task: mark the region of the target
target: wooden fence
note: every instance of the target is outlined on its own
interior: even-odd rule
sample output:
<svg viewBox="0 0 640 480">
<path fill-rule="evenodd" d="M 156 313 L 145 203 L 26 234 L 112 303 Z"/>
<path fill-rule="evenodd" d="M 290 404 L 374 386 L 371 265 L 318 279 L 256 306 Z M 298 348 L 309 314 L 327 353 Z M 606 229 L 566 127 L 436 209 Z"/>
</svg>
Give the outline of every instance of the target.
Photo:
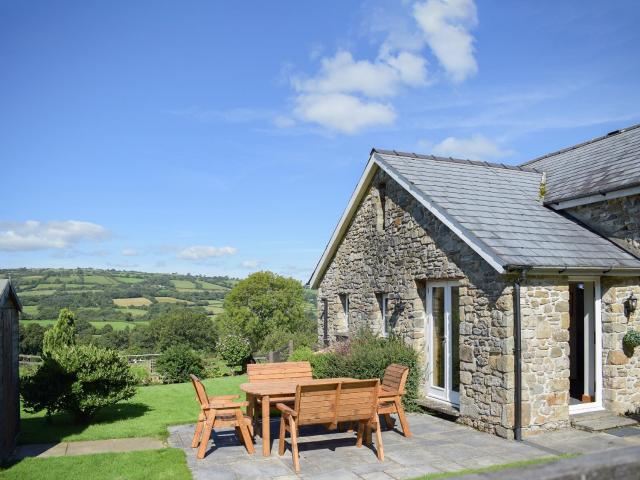
<svg viewBox="0 0 640 480">
<path fill-rule="evenodd" d="M 288 341 L 288 345 L 279 350 L 271 351 L 264 353 L 256 353 L 252 355 L 256 363 L 273 363 L 286 362 L 289 357 L 294 351 L 294 345 L 293 340 Z"/>
<path fill-rule="evenodd" d="M 148 367 L 151 374 L 155 374 L 156 361 L 160 354 L 154 354 L 124 355 L 130 365 L 143 365 Z M 42 358 L 37 355 L 29 355 L 19 354 L 19 364 L 22 366 L 36 366 L 42 363 Z"/>
</svg>

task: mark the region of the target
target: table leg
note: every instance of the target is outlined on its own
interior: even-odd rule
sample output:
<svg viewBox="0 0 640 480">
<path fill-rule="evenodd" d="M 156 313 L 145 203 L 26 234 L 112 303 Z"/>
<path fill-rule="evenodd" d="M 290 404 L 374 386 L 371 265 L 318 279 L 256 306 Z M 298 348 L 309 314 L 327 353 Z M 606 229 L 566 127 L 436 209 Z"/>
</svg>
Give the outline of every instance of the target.
<svg viewBox="0 0 640 480">
<path fill-rule="evenodd" d="M 248 402 L 247 411 L 247 415 L 251 420 L 253 423 L 254 421 L 255 398 L 252 394 L 246 393 L 246 401 Z"/>
<path fill-rule="evenodd" d="M 270 399 L 268 395 L 262 397 L 262 430 L 263 452 L 263 456 L 267 457 L 270 456 Z"/>
</svg>

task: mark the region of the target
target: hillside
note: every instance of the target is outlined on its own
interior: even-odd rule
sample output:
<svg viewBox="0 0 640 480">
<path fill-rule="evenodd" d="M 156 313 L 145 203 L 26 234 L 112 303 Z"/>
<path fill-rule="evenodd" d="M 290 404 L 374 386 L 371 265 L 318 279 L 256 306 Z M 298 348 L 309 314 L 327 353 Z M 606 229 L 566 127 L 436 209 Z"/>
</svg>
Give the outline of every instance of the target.
<svg viewBox="0 0 640 480">
<path fill-rule="evenodd" d="M 92 269 L 23 269 L 0 269 L 0 278 L 11 278 L 24 307 L 23 322 L 36 321 L 40 323 L 49 323 L 56 318 L 60 308 L 67 307 L 73 309 L 79 317 L 94 323 L 109 322 L 116 330 L 134 322 L 144 322 L 167 309 L 170 305 L 180 303 L 192 308 L 202 308 L 212 317 L 221 311 L 224 297 L 238 280 L 226 277 L 215 277 Z"/>
</svg>

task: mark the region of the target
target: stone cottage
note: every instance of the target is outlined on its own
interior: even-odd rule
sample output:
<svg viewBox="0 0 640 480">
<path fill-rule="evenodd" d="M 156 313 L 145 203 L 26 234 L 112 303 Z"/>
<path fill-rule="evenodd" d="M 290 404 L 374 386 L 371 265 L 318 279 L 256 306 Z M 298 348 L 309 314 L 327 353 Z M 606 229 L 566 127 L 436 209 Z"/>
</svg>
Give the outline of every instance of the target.
<svg viewBox="0 0 640 480">
<path fill-rule="evenodd" d="M 623 347 L 623 337 L 630 329 L 640 329 L 636 300 L 640 295 L 640 124 L 515 166 L 373 149 L 367 166 L 309 282 L 318 292 L 318 336 L 328 344 L 348 337 L 364 325 L 384 335 L 395 334 L 404 337 L 423 357 L 424 396 L 441 406 L 458 410 L 462 423 L 508 438 L 569 426 L 571 414 L 606 409 L 619 414 L 640 409 L 640 347 L 634 352 Z"/>
</svg>

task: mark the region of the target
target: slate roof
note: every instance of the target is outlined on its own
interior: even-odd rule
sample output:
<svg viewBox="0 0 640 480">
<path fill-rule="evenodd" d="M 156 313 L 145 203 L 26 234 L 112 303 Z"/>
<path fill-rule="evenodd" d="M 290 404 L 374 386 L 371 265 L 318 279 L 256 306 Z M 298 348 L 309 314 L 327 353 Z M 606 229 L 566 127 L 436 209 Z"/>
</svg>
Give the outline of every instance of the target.
<svg viewBox="0 0 640 480">
<path fill-rule="evenodd" d="M 640 268 L 640 261 L 613 243 L 542 204 L 538 198 L 542 174 L 530 165 L 518 167 L 374 149 L 372 158 L 385 170 L 409 185 L 413 193 L 443 212 L 451 222 L 489 254 L 505 269 L 509 266 L 585 268 Z"/>
<path fill-rule="evenodd" d="M 606 135 L 563 150 L 540 157 L 522 164 L 525 167 L 531 167 L 547 173 L 547 192 L 544 202 L 552 203 L 640 185 L 640 124 L 612 132 Z"/>
</svg>

